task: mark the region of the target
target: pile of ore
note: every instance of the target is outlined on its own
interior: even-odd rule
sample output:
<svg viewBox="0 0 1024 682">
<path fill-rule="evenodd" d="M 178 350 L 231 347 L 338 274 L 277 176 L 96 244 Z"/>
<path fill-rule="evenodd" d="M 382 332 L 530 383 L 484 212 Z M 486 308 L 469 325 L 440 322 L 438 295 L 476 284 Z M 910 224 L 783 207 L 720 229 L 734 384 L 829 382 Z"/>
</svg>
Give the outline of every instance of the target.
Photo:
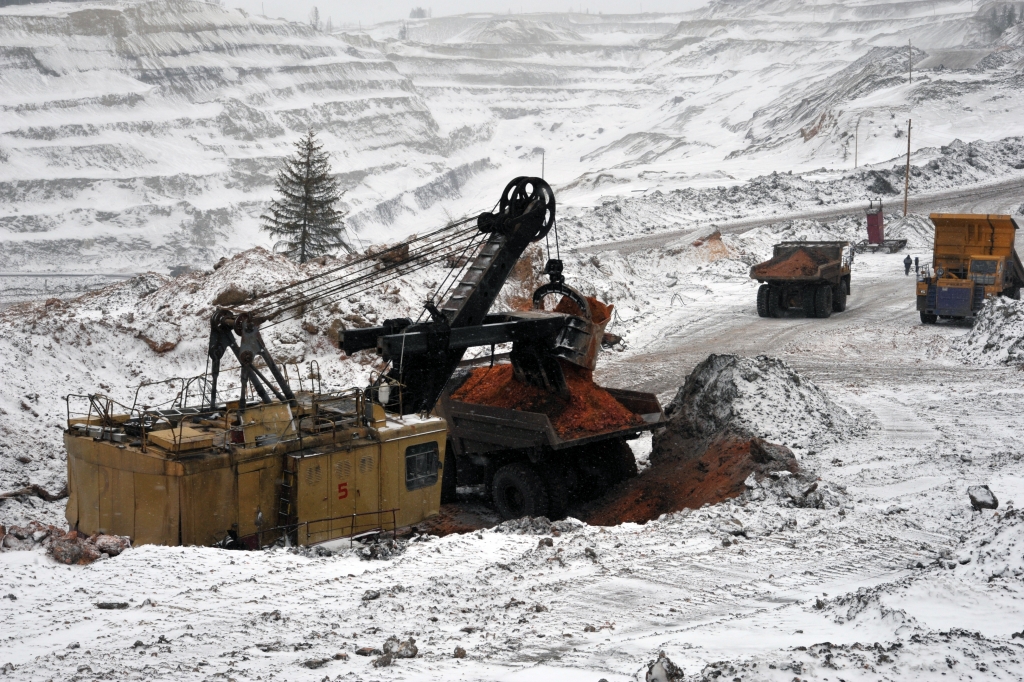
<svg viewBox="0 0 1024 682">
<path fill-rule="evenodd" d="M 54 526 L 33 521 L 24 526 L 0 527 L 0 551 L 32 550 L 41 547 L 54 559 L 61 563 L 71 565 L 85 565 L 100 559 L 115 557 L 130 548 L 130 541 L 127 537 L 99 534 L 88 536 L 75 531 L 66 531 Z"/>
<path fill-rule="evenodd" d="M 668 424 L 654 434 L 650 467 L 639 476 L 622 484 L 588 507 L 581 516 L 591 525 L 613 525 L 625 522 L 644 522 L 684 508 L 695 508 L 739 497 L 743 502 L 764 500 L 787 506 L 822 508 L 840 506 L 841 488 L 819 481 L 816 473 L 802 469 L 789 446 L 811 447 L 844 439 L 853 433 L 857 421 L 814 385 L 777 359 L 764 356 L 748 358 L 731 355 L 711 355 L 694 369 L 666 410 Z"/>
</svg>

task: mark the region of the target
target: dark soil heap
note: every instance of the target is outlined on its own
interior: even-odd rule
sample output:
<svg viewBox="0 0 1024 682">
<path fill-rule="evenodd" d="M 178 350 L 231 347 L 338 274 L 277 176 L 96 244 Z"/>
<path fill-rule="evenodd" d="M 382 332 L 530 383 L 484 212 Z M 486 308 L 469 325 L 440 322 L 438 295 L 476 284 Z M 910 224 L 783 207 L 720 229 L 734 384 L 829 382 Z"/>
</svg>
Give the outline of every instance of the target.
<svg viewBox="0 0 1024 682">
<path fill-rule="evenodd" d="M 642 417 L 631 412 L 617 401 L 610 393 L 593 382 L 592 373 L 569 363 L 561 362 L 571 397 L 567 400 L 542 388 L 519 381 L 514 375 L 512 366 L 508 364 L 477 368 L 451 396 L 453 400 L 521 411 L 542 413 L 548 416 L 559 436 L 566 440 L 630 427 L 643 423 Z"/>
</svg>

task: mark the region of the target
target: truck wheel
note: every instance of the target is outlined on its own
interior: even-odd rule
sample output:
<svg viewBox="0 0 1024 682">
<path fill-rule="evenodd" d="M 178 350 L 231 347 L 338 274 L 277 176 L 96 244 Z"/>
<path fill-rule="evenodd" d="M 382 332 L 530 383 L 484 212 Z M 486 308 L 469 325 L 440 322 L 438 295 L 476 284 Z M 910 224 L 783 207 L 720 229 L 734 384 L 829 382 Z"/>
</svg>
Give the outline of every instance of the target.
<svg viewBox="0 0 1024 682">
<path fill-rule="evenodd" d="M 816 289 L 811 286 L 805 286 L 801 292 L 801 299 L 803 311 L 806 317 L 815 317 L 815 295 Z"/>
<path fill-rule="evenodd" d="M 450 439 L 446 441 L 446 447 L 444 461 L 444 468 L 442 469 L 441 494 L 441 503 L 449 503 L 457 501 L 457 475 L 456 456 Z"/>
<path fill-rule="evenodd" d="M 548 509 L 547 516 L 551 521 L 564 519 L 568 511 L 569 499 L 568 490 L 564 475 L 557 465 L 550 463 L 538 468 L 548 499 Z"/>
<path fill-rule="evenodd" d="M 922 324 L 936 324 L 937 320 L 937 315 L 927 313 L 921 310 L 920 317 Z"/>
<path fill-rule="evenodd" d="M 821 284 L 815 289 L 814 296 L 814 313 L 816 318 L 829 318 L 832 312 L 832 289 L 830 285 L 826 284 Z"/>
<path fill-rule="evenodd" d="M 768 316 L 774 318 L 778 318 L 782 316 L 781 297 L 782 292 L 779 286 L 771 286 L 768 291 L 767 302 Z"/>
<path fill-rule="evenodd" d="M 549 504 L 548 495 L 543 481 L 537 472 L 529 465 L 523 462 L 517 462 L 503 466 L 495 474 L 492 481 L 492 494 L 495 507 L 502 519 L 507 520 L 526 516 L 535 517 L 548 515 Z"/>
<path fill-rule="evenodd" d="M 768 306 L 768 298 L 770 286 L 766 284 L 762 284 L 759 288 L 757 294 L 757 312 L 760 317 L 769 317 Z"/>
<path fill-rule="evenodd" d="M 833 312 L 842 312 L 846 310 L 847 304 L 847 295 L 843 283 L 842 283 L 832 291 L 832 308 Z"/>
</svg>

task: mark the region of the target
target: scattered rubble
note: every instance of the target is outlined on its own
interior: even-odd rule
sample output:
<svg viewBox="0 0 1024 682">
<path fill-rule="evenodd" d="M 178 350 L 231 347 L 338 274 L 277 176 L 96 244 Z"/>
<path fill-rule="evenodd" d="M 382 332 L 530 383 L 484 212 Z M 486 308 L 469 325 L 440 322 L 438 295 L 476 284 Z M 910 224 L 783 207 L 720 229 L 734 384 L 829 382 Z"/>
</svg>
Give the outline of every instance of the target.
<svg viewBox="0 0 1024 682">
<path fill-rule="evenodd" d="M 116 557 L 131 546 L 128 537 L 98 534 L 90 537 L 74 531 L 65 531 L 54 526 L 33 521 L 24 526 L 0 527 L 0 551 L 21 550 L 31 550 L 41 546 L 55 560 L 61 563 L 83 565 L 91 563 L 99 559 Z"/>
<path fill-rule="evenodd" d="M 383 646 L 383 650 L 386 655 L 391 655 L 395 658 L 402 659 L 415 658 L 418 653 L 418 648 L 415 643 L 415 639 L 411 637 L 404 641 L 395 636 L 391 636 L 385 642 Z"/>
</svg>

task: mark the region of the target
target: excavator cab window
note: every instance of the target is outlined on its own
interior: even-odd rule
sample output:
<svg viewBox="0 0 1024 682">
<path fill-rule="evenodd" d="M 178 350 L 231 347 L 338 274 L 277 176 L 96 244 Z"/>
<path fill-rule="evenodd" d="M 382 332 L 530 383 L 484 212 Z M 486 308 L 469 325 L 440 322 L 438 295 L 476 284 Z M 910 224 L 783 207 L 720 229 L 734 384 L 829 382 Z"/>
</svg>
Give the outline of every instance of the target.
<svg viewBox="0 0 1024 682">
<path fill-rule="evenodd" d="M 405 451 L 406 471 L 406 488 L 410 491 L 435 485 L 438 479 L 439 459 L 439 450 L 436 441 L 408 446 Z"/>
</svg>

